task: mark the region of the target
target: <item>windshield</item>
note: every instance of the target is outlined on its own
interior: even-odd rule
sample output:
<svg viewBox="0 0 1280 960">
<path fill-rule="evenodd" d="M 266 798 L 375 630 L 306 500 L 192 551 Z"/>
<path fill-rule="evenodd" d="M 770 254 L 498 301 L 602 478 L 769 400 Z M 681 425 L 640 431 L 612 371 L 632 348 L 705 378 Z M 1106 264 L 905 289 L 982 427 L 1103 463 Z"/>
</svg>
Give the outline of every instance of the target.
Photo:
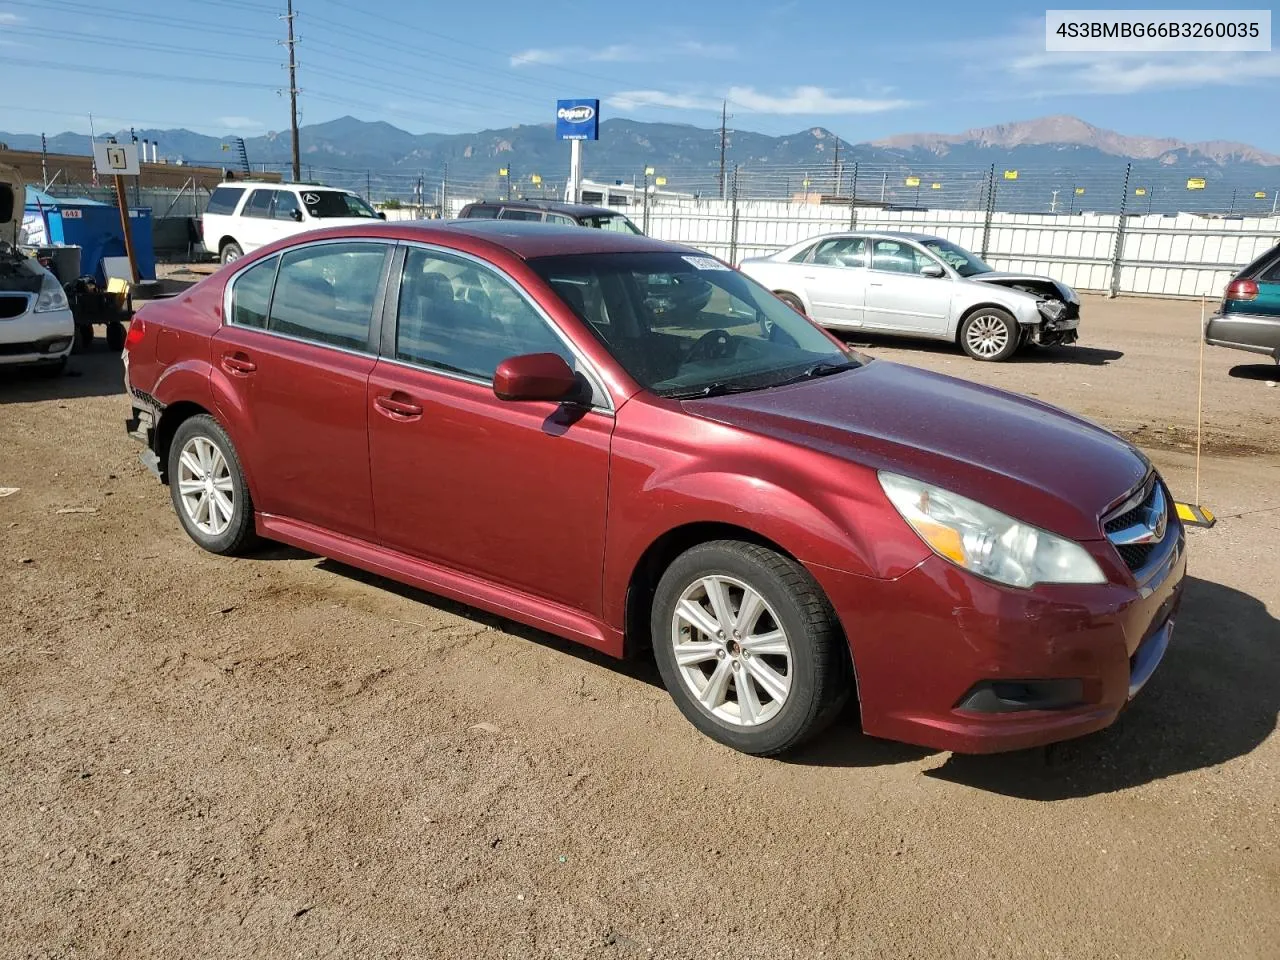
<svg viewBox="0 0 1280 960">
<path fill-rule="evenodd" d="M 606 215 L 602 216 L 590 216 L 579 219 L 582 225 L 608 231 L 638 235 L 642 232 L 625 216 L 619 215 L 611 216 Z"/>
<path fill-rule="evenodd" d="M 649 253 L 575 255 L 531 260 L 530 265 L 590 328 L 625 370 L 640 384 L 661 396 L 691 397 L 772 387 L 806 376 L 835 372 L 860 363 L 856 354 L 840 347 L 803 317 L 791 310 L 754 282 L 710 257 L 661 252 Z"/>
<path fill-rule="evenodd" d="M 969 277 L 983 273 L 992 272 L 992 268 L 980 259 L 965 249 L 945 240 L 936 237 L 919 241 L 924 248 L 937 256 L 956 271 L 962 277 Z"/>
<path fill-rule="evenodd" d="M 317 219 L 334 218 L 368 218 L 377 219 L 377 213 L 362 199 L 354 194 L 333 190 L 317 190 L 302 193 L 301 198 L 310 216 Z"/>
</svg>

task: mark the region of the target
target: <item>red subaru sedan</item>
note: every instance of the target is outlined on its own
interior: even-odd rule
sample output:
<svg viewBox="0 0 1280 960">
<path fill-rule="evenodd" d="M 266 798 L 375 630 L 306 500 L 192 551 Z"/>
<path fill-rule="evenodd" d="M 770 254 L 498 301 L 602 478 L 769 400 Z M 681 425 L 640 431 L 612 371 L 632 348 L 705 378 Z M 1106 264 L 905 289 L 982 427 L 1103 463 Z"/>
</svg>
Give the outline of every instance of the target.
<svg viewBox="0 0 1280 960">
<path fill-rule="evenodd" d="M 1040 402 L 854 353 L 743 275 L 701 252 L 643 237 L 514 222 L 463 221 L 443 224 L 375 224 L 308 233 L 259 250 L 175 298 L 143 306 L 126 337 L 126 376 L 143 460 L 169 488 L 178 519 L 194 541 L 219 555 L 247 551 L 258 537 L 285 542 L 618 655 L 652 655 L 679 710 L 709 737 L 754 755 L 782 752 L 817 732 L 855 695 L 866 733 L 943 749 L 980 753 L 1039 745 L 1106 727 L 1150 677 L 1168 646 L 1185 572 L 1184 534 L 1161 479 L 1138 450 L 1105 430 Z"/>
</svg>

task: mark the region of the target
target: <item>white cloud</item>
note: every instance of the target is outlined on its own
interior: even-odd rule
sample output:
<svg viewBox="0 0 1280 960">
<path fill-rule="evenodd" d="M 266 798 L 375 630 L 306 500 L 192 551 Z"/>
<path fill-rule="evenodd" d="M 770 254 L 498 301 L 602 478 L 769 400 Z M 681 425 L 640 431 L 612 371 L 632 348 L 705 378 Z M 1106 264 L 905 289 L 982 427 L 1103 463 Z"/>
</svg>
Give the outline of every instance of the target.
<svg viewBox="0 0 1280 960">
<path fill-rule="evenodd" d="M 607 98 L 608 104 L 619 109 L 628 110 L 646 107 L 661 107 L 684 110 L 719 110 L 722 101 L 690 94 L 680 94 L 654 90 L 620 91 Z"/>
<path fill-rule="evenodd" d="M 14 25 L 23 21 L 22 17 L 14 13 L 8 12 L 0 12 L 0 24 Z"/>
<path fill-rule="evenodd" d="M 1008 72 L 1033 86 L 1022 90 L 1040 96 L 1068 94 L 1125 95 L 1151 91 L 1223 86 L 1248 86 L 1280 78 L 1280 56 L 1273 54 L 1239 54 L 1229 58 L 1216 54 L 1160 54 L 1152 56 L 1117 54 L 1054 54 L 1044 53 L 1013 60 L 1008 65 Z"/>
<path fill-rule="evenodd" d="M 569 52 L 568 48 L 554 49 L 531 48 L 514 55 L 510 58 L 510 66 L 517 67 L 540 65 L 549 65 L 563 62 Z"/>
<path fill-rule="evenodd" d="M 737 113 L 797 115 L 869 114 L 889 111 L 913 105 L 912 101 L 901 99 L 874 99 L 836 96 L 817 86 L 802 86 L 778 95 L 762 93 L 751 87 L 734 85 L 724 94 L 672 93 L 655 90 L 624 91 L 613 94 L 607 102 L 620 109 L 633 109 L 648 107 L 701 111 L 719 111 L 722 99 L 726 98 Z"/>
<path fill-rule="evenodd" d="M 644 44 L 613 44 L 602 48 L 573 46 L 550 48 L 532 48 L 513 55 L 510 59 L 510 67 L 551 66 L 575 62 L 623 63 L 659 62 L 682 57 L 697 57 L 703 59 L 728 60 L 737 57 L 737 49 L 731 45 L 687 40 L 678 42 L 657 41 Z"/>
<path fill-rule="evenodd" d="M 818 86 L 801 86 L 781 96 L 760 93 L 751 87 L 730 87 L 727 96 L 731 103 L 744 112 L 778 114 L 865 114 L 885 112 L 910 106 L 912 101 L 901 99 L 876 99 L 834 96 Z"/>
</svg>

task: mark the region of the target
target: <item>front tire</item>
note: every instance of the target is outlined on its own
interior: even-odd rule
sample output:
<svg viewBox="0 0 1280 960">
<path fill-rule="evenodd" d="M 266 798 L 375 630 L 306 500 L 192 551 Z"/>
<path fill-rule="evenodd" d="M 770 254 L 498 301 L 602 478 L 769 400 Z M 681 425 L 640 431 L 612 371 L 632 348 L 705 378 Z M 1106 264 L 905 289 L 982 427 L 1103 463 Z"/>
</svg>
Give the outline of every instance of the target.
<svg viewBox="0 0 1280 960">
<path fill-rule="evenodd" d="M 976 360 L 987 362 L 999 362 L 1009 359 L 1018 350 L 1022 337 L 1018 322 L 1010 313 L 998 307 L 982 307 L 973 311 L 962 324 L 959 333 L 960 346 L 968 356 Z"/>
<path fill-rule="evenodd" d="M 808 572 L 800 564 L 762 546 L 735 541 L 714 541 L 691 548 L 672 563 L 659 582 L 650 616 L 656 662 L 667 690 L 685 717 L 707 736 L 744 753 L 768 756 L 789 750 L 821 731 L 837 714 L 849 696 L 851 684 L 845 642 L 832 608 Z"/>
<path fill-rule="evenodd" d="M 221 426 L 210 415 L 200 414 L 183 421 L 175 432 L 168 454 L 168 479 L 174 508 L 182 525 L 190 537 L 205 550 L 222 555 L 242 553 L 256 542 L 252 500 L 233 444 Z"/>
<path fill-rule="evenodd" d="M 220 260 L 222 264 L 227 264 L 235 261 L 239 259 L 243 256 L 243 251 L 239 244 L 233 241 L 229 241 L 220 248 Z"/>
<path fill-rule="evenodd" d="M 784 303 L 795 311 L 803 316 L 807 316 L 806 310 L 801 300 L 795 295 L 786 291 L 775 291 L 775 296 Z"/>
</svg>

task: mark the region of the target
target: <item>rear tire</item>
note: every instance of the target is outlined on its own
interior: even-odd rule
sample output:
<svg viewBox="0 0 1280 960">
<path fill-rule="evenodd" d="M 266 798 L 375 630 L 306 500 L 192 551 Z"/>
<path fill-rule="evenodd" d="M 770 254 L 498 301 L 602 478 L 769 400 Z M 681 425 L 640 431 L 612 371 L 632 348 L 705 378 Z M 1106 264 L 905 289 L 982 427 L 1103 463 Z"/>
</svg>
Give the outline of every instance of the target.
<svg viewBox="0 0 1280 960">
<path fill-rule="evenodd" d="M 233 262 L 239 259 L 243 256 L 243 250 L 235 241 L 229 241 L 221 247 L 219 254 L 221 264 L 227 264 Z"/>
<path fill-rule="evenodd" d="M 200 414 L 183 421 L 175 431 L 168 454 L 167 474 L 173 504 L 181 524 L 192 539 L 205 550 L 222 555 L 243 553 L 257 542 L 252 501 L 234 446 L 222 427 L 208 414 Z"/>
<path fill-rule="evenodd" d="M 847 648 L 833 609 L 808 572 L 798 563 L 763 546 L 725 539 L 692 547 L 672 563 L 658 583 L 650 616 L 655 658 L 667 690 L 685 717 L 706 736 L 744 753 L 766 756 L 792 749 L 827 726 L 844 705 L 852 689 Z"/>
<path fill-rule="evenodd" d="M 976 360 L 987 362 L 1000 362 L 1008 359 L 1016 353 L 1022 341 L 1022 334 L 1016 319 L 1007 311 L 997 307 L 980 307 L 972 312 L 961 325 L 958 338 L 961 347 L 967 355 Z"/>
<path fill-rule="evenodd" d="M 807 313 L 801 300 L 795 295 L 786 291 L 775 291 L 775 296 L 784 303 L 803 316 L 807 316 Z"/>
</svg>

